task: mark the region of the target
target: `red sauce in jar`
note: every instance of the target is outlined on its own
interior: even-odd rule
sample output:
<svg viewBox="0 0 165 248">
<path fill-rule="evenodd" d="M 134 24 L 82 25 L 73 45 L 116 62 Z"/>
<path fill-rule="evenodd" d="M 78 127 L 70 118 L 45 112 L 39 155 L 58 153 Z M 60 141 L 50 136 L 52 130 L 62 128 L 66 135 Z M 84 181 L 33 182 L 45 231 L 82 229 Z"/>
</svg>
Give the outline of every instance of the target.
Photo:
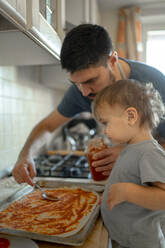
<svg viewBox="0 0 165 248">
<path fill-rule="evenodd" d="M 93 155 L 98 152 L 103 150 L 107 148 L 107 145 L 103 142 L 101 142 L 100 146 L 95 146 L 94 144 L 90 144 L 92 145 L 90 146 L 87 154 L 88 161 L 90 168 L 92 176 L 93 179 L 97 181 L 99 181 L 107 179 L 108 177 L 107 175 L 103 175 L 102 172 L 103 171 L 97 171 L 95 170 L 96 168 L 92 166 L 93 161 L 96 161 L 96 159 L 93 159 Z"/>
<path fill-rule="evenodd" d="M 9 248 L 10 244 L 9 240 L 5 238 L 0 238 L 0 248 Z"/>
</svg>

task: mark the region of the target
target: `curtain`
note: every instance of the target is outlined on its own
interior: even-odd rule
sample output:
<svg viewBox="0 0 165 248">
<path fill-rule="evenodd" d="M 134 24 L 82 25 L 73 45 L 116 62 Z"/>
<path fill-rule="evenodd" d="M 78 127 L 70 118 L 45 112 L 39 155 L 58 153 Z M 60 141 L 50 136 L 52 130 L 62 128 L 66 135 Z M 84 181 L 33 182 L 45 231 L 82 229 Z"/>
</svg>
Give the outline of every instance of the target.
<svg viewBox="0 0 165 248">
<path fill-rule="evenodd" d="M 117 51 L 119 56 L 122 57 L 134 60 L 142 60 L 142 44 L 141 31 L 140 12 L 140 8 L 138 7 L 129 7 L 127 8 L 122 8 L 119 13 L 119 25 L 117 39 Z"/>
</svg>

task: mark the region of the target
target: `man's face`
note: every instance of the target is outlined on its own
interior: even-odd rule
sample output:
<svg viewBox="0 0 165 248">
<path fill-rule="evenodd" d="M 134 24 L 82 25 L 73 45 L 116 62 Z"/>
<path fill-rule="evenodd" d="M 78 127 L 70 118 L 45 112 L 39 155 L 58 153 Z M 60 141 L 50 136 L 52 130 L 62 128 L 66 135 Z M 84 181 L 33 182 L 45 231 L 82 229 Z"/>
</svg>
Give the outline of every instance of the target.
<svg viewBox="0 0 165 248">
<path fill-rule="evenodd" d="M 76 85 L 81 92 L 83 96 L 85 96 L 93 100 L 96 94 L 102 90 L 102 89 L 111 84 L 115 82 L 115 77 L 111 70 L 112 69 L 108 66 L 101 66 L 95 67 L 91 66 L 91 67 L 77 71 L 73 73 L 70 73 L 69 77 L 71 82 Z"/>
</svg>

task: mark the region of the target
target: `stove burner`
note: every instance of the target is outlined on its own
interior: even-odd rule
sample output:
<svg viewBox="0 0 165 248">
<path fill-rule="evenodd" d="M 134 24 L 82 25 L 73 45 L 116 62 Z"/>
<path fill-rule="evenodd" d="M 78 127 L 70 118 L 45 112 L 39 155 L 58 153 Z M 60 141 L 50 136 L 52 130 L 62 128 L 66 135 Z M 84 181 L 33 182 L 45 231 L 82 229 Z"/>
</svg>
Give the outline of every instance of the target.
<svg viewBox="0 0 165 248">
<path fill-rule="evenodd" d="M 48 161 L 52 163 L 57 163 L 58 162 L 63 158 L 62 155 L 52 155 L 48 157 Z"/>
<path fill-rule="evenodd" d="M 73 178 L 91 178 L 91 174 L 89 168 L 89 167 L 86 156 L 78 156 L 71 154 L 64 156 L 63 156 L 59 154 L 49 156 L 45 154 L 46 155 L 41 155 L 37 158 L 35 160 L 36 168 L 37 172 L 37 176 L 42 177 L 54 177 Z"/>
<path fill-rule="evenodd" d="M 70 169 L 70 173 L 72 177 L 77 176 L 81 174 L 81 170 L 79 168 L 73 167 Z"/>
</svg>

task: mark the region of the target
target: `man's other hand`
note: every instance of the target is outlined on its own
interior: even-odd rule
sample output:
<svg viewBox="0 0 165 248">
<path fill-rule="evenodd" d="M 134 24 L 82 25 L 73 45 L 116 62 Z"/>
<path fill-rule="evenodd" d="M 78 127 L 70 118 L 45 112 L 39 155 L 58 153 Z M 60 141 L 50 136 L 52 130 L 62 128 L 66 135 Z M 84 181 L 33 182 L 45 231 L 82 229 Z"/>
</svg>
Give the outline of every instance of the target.
<svg viewBox="0 0 165 248">
<path fill-rule="evenodd" d="M 95 161 L 92 164 L 93 167 L 95 167 L 95 170 L 98 171 L 102 172 L 103 175 L 107 175 L 109 176 L 112 169 L 119 155 L 123 148 L 123 146 L 121 145 L 115 145 L 117 146 L 108 147 L 108 148 L 101 151 L 97 152 L 94 156 Z"/>
</svg>

